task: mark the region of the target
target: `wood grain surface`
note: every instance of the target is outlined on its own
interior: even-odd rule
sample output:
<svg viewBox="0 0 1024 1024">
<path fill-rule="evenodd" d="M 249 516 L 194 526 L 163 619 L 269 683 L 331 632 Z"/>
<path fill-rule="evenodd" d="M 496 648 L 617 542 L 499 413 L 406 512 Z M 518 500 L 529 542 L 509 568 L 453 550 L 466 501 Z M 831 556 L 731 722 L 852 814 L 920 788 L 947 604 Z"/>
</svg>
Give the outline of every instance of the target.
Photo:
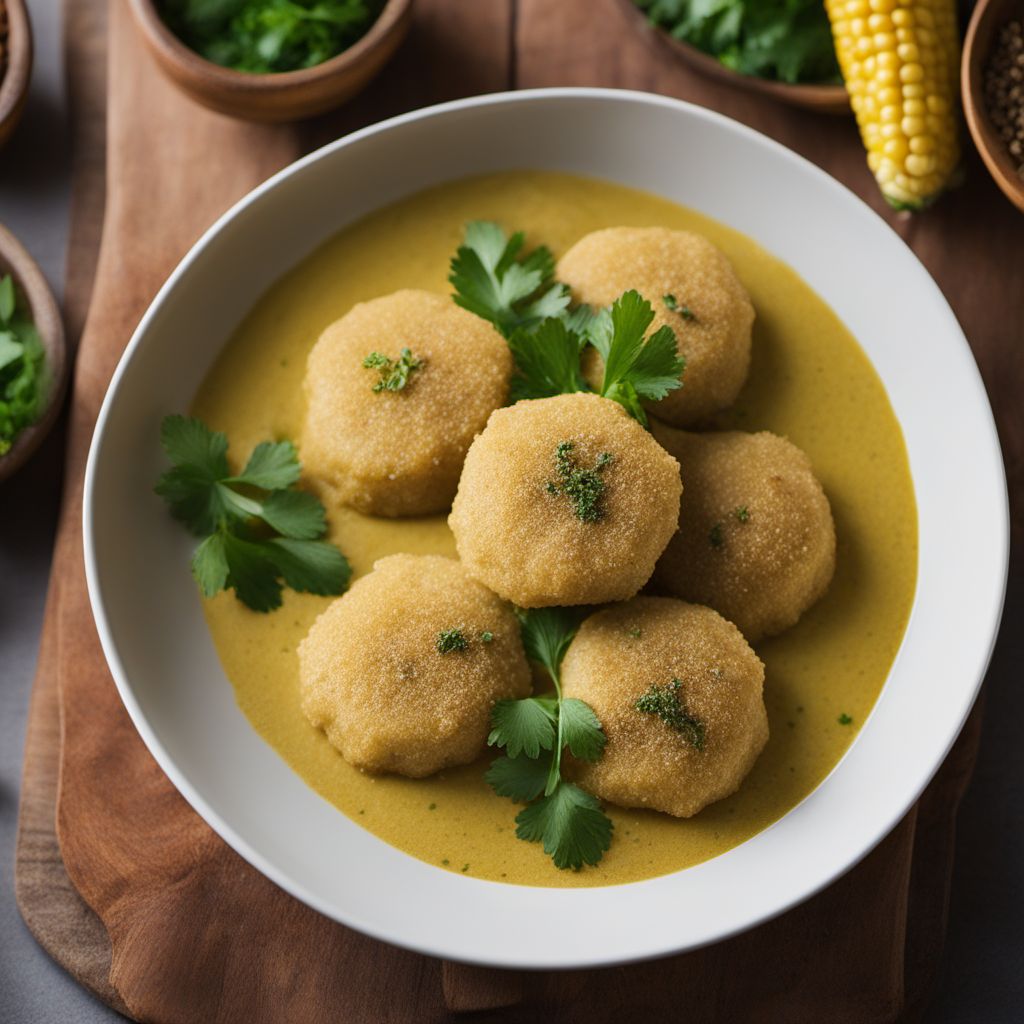
<svg viewBox="0 0 1024 1024">
<path fill-rule="evenodd" d="M 889 1021 L 916 1016 L 924 1004 L 941 947 L 956 808 L 977 749 L 978 712 L 916 809 L 870 856 L 830 889 L 765 926 L 717 946 L 657 963 L 587 972 L 519 973 L 468 968 L 397 950 L 328 921 L 284 894 L 229 850 L 186 805 L 152 761 L 126 716 L 101 656 L 85 592 L 80 536 L 81 476 L 95 415 L 116 360 L 150 298 L 195 237 L 233 200 L 310 146 L 389 114 L 453 96 L 535 85 L 575 84 L 629 86 L 694 100 L 752 124 L 819 163 L 872 203 L 912 245 L 941 284 L 972 341 L 1000 418 L 1013 491 L 1020 496 L 1024 429 L 1018 406 L 1023 356 L 1006 326 L 1024 322 L 1024 291 L 1007 267 L 1024 249 L 1024 224 L 972 159 L 968 185 L 923 217 L 903 220 L 886 211 L 868 174 L 851 123 L 797 111 L 698 78 L 649 33 L 640 32 L 617 0 L 418 0 L 412 34 L 394 63 L 363 97 L 337 115 L 297 127 L 259 128 L 225 120 L 192 104 L 163 80 L 136 43 L 124 0 L 110 0 L 106 211 L 94 299 L 85 329 L 75 380 L 65 497 L 38 676 L 27 745 L 18 876 L 19 903 L 43 944 L 78 977 L 135 1019 L 156 1022 L 435 1021 L 476 1010 L 478 1020 L 616 1020 Z M 59 688 L 62 739 L 56 795 L 54 700 Z M 48 828 L 55 797 L 64 875 Z M 94 209 L 75 205 L 79 234 Z M 71 39 L 70 54 L 88 62 L 88 50 Z M 89 0 L 68 0 L 73 11 Z"/>
</svg>

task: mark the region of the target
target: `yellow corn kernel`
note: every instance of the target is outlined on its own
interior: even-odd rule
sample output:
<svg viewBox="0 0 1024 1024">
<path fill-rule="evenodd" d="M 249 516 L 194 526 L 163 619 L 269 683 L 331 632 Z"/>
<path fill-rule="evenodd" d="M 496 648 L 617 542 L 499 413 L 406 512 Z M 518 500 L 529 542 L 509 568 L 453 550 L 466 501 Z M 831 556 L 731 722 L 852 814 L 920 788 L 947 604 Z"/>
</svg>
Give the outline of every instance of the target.
<svg viewBox="0 0 1024 1024">
<path fill-rule="evenodd" d="M 954 0 L 825 0 L 839 62 L 867 153 L 868 164 L 886 198 L 898 208 L 921 209 L 952 183 L 961 157 L 956 119 L 959 69 L 959 43 Z"/>
</svg>

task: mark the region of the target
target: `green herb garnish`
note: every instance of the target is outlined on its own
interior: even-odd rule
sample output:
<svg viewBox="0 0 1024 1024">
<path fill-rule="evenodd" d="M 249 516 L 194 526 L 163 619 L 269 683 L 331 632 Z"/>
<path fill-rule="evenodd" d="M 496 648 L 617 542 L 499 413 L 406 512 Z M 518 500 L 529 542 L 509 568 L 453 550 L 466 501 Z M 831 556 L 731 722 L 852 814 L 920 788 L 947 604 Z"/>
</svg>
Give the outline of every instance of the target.
<svg viewBox="0 0 1024 1024">
<path fill-rule="evenodd" d="M 566 285 L 553 283 L 554 259 L 547 247 L 538 247 L 524 257 L 519 256 L 526 237 L 521 231 L 507 237 L 500 226 L 492 222 L 475 221 L 467 224 L 464 243 L 451 260 L 449 281 L 455 288 L 454 300 L 458 305 L 491 322 L 508 339 L 516 329 L 532 329 L 548 318 L 557 317 L 569 306 L 569 290 Z"/>
<path fill-rule="evenodd" d="M 0 458 L 8 452 L 19 433 L 38 419 L 43 410 L 50 383 L 46 368 L 44 350 L 35 327 L 27 312 L 19 302 L 13 279 L 10 274 L 0 277 Z"/>
<path fill-rule="evenodd" d="M 655 715 L 680 734 L 699 751 L 704 750 L 705 736 L 705 724 L 688 712 L 680 695 L 681 684 L 679 679 L 673 678 L 670 684 L 663 686 L 653 684 L 635 702 L 636 709 L 641 712 Z"/>
<path fill-rule="evenodd" d="M 250 73 L 286 72 L 317 65 L 344 51 L 364 35 L 379 15 L 384 0 L 158 0 L 159 13 L 170 29 L 188 46 L 206 59 L 223 66 Z"/>
<path fill-rule="evenodd" d="M 610 845 L 613 825 L 596 798 L 561 777 L 562 750 L 567 747 L 575 757 L 592 762 L 599 759 L 607 741 L 596 714 L 584 701 L 561 696 L 560 663 L 579 626 L 581 613 L 564 609 L 545 608 L 520 613 L 524 646 L 529 657 L 545 667 L 554 685 L 554 695 L 496 702 L 492 712 L 492 729 L 487 743 L 505 748 L 505 755 L 493 762 L 485 778 L 498 795 L 529 804 L 516 816 L 516 836 L 527 841 L 539 841 L 558 868 L 578 870 L 584 864 L 596 865 Z"/>
<path fill-rule="evenodd" d="M 559 482 L 548 481 L 545 486 L 548 493 L 554 495 L 563 495 L 568 498 L 577 517 L 583 522 L 595 523 L 606 515 L 602 500 L 606 486 L 600 474 L 615 459 L 611 453 L 605 451 L 599 455 L 592 470 L 579 467 L 572 455 L 574 444 L 568 440 L 556 446 L 555 459 Z"/>
<path fill-rule="evenodd" d="M 403 390 L 409 382 L 411 374 L 423 367 L 423 360 L 416 358 L 408 347 L 403 347 L 398 359 L 394 360 L 379 352 L 372 352 L 362 360 L 362 367 L 370 369 L 377 369 L 380 378 L 372 387 L 373 392 L 378 393 L 385 391 L 395 392 Z"/>
<path fill-rule="evenodd" d="M 844 726 L 852 724 L 853 720 L 851 716 L 844 712 L 840 714 L 837 720 L 839 724 Z"/>
<path fill-rule="evenodd" d="M 174 415 L 163 418 L 160 442 L 173 465 L 159 480 L 154 490 L 167 501 L 173 516 L 202 541 L 192 557 L 192 572 L 204 596 L 211 597 L 223 589 L 233 588 L 239 600 L 255 611 L 268 612 L 281 605 L 283 584 L 297 591 L 325 595 L 337 595 L 346 591 L 351 573 L 347 560 L 335 546 L 320 539 L 326 531 L 325 510 L 314 495 L 295 489 L 301 469 L 294 446 L 288 441 L 258 444 L 241 474 L 231 475 L 227 460 L 228 441 L 224 433 L 214 432 L 198 419 Z"/>
<path fill-rule="evenodd" d="M 488 644 L 492 642 L 494 638 L 494 633 L 488 630 L 485 630 L 480 633 L 480 641 L 483 643 Z"/>
<path fill-rule="evenodd" d="M 642 631 L 640 627 L 633 627 L 628 630 L 629 636 L 635 639 L 639 639 L 642 635 Z"/>
<path fill-rule="evenodd" d="M 741 523 L 745 523 L 749 521 L 750 517 L 748 506 L 744 505 L 735 507 L 733 514 L 736 519 Z"/>
<path fill-rule="evenodd" d="M 668 293 L 661 298 L 668 311 L 678 312 L 685 321 L 696 321 L 696 316 L 688 306 L 680 304 L 674 294 Z"/>
<path fill-rule="evenodd" d="M 721 548 L 724 544 L 724 540 L 723 524 L 720 522 L 714 525 L 709 532 L 709 541 L 712 547 L 717 548 Z"/>
<path fill-rule="evenodd" d="M 839 83 L 841 79 L 829 22 L 821 0 L 692 0 L 633 0 L 646 13 L 651 22 L 664 28 L 672 35 L 716 57 L 726 66 L 740 73 L 786 82 Z"/>
<path fill-rule="evenodd" d="M 436 647 L 438 653 L 443 654 L 464 651 L 469 646 L 469 642 L 466 638 L 461 627 L 444 629 L 437 634 Z"/>
</svg>

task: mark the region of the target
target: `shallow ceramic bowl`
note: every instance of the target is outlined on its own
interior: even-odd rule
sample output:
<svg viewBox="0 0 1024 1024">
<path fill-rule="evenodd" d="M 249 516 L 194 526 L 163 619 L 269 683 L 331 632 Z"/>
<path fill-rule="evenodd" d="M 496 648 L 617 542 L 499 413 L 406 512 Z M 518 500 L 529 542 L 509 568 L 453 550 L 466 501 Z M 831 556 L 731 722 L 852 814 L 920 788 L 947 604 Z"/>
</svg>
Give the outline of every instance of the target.
<svg viewBox="0 0 1024 1024">
<path fill-rule="evenodd" d="M 0 73 L 0 147 L 4 144 L 13 132 L 20 118 L 27 98 L 33 62 L 33 43 L 30 23 L 24 0 L 0 0 L 0 22 L 6 10 L 7 28 L 7 66 L 5 72 Z"/>
<path fill-rule="evenodd" d="M 289 72 L 262 74 L 244 73 L 209 62 L 184 44 L 165 24 L 158 13 L 156 0 L 131 0 L 131 10 L 145 42 L 163 72 L 194 100 L 218 112 L 247 120 L 277 122 L 307 118 L 337 107 L 363 89 L 389 60 L 404 38 L 409 26 L 412 0 L 387 0 L 378 18 L 365 35 L 342 53 L 316 66 Z"/>
<path fill-rule="evenodd" d="M 989 172 L 998 186 L 1016 207 L 1024 213 L 1024 180 L 1017 172 L 1017 166 L 992 122 L 986 106 L 984 92 L 984 70 L 1000 29 L 1010 20 L 1024 18 L 1024 0 L 983 0 L 975 9 L 965 38 L 961 66 L 961 89 L 963 106 L 970 133 Z"/>
<path fill-rule="evenodd" d="M 987 398 L 969 347 L 939 290 L 909 249 L 866 205 L 819 169 L 776 143 L 715 113 L 670 99 L 625 91 L 553 89 L 478 97 L 411 113 L 347 136 L 286 169 L 243 199 L 203 236 L 164 285 L 131 341 L 102 407 L 87 469 L 84 515 L 87 576 L 101 642 L 124 703 L 157 761 L 190 803 L 231 846 L 279 885 L 324 914 L 379 938 L 440 957 L 509 967 L 578 967 L 627 961 L 697 947 L 757 924 L 808 897 L 852 866 L 900 820 L 930 779 L 958 734 L 987 666 L 1001 610 L 1007 567 L 1008 512 L 1002 459 Z M 322 242 L 353 220 L 422 188 L 464 176 L 518 167 L 550 169 L 602 177 L 689 205 L 744 232 L 797 270 L 857 335 L 881 376 L 905 433 L 919 509 L 919 572 L 914 607 L 902 648 L 877 705 L 843 760 L 813 794 L 769 829 L 713 860 L 671 875 L 622 886 L 582 889 L 517 887 L 453 874 L 410 857 L 368 833 L 313 792 L 247 724 L 220 667 L 188 566 L 192 541 L 152 494 L 151 485 L 165 466 L 157 438 L 162 415 L 186 408 L 225 340 L 265 290 Z M 537 928 L 538 919 L 573 926 Z"/>
<path fill-rule="evenodd" d="M 9 451 L 0 457 L 0 481 L 11 475 L 26 462 L 50 431 L 59 413 L 66 388 L 68 375 L 66 339 L 60 310 L 42 271 L 21 243 L 0 224 L 0 277 L 10 273 L 22 298 L 26 301 L 45 353 L 46 363 L 50 377 L 49 387 L 44 406 L 36 422 L 19 433 Z"/>
</svg>

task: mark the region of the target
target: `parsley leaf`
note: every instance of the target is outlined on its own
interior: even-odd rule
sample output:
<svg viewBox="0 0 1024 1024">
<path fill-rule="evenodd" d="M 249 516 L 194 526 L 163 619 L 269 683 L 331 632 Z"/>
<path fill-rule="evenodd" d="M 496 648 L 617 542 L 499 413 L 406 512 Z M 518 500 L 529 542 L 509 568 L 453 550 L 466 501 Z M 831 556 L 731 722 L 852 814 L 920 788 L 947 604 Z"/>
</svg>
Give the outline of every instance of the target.
<svg viewBox="0 0 1024 1024">
<path fill-rule="evenodd" d="M 550 318 L 543 321 L 532 331 L 521 328 L 514 330 L 508 339 L 508 344 L 515 360 L 517 371 L 511 386 L 512 401 L 550 397 L 561 394 L 589 390 L 580 372 L 580 353 L 586 337 L 575 332 L 562 320 Z"/>
<path fill-rule="evenodd" d="M 665 325 L 645 340 L 645 333 L 654 319 L 654 312 L 650 303 L 634 290 L 629 290 L 613 303 L 609 316 L 597 318 L 590 331 L 590 339 L 603 359 L 605 367 L 600 394 L 621 404 L 642 424 L 647 425 L 647 417 L 640 400 L 658 401 L 681 385 L 680 377 L 685 367 L 685 359 L 678 353 L 674 332 Z"/>
<path fill-rule="evenodd" d="M 43 410 L 50 387 L 50 376 L 47 370 L 44 350 L 35 327 L 26 309 L 22 308 L 12 276 L 8 274 L 0 277 L 0 458 L 8 452 L 19 434 L 38 419 Z"/>
<path fill-rule="evenodd" d="M 559 316 L 570 302 L 568 286 L 553 283 L 554 259 L 547 247 L 539 247 L 524 257 L 519 256 L 525 240 L 522 231 L 507 237 L 500 226 L 492 222 L 474 221 L 467 225 L 464 242 L 451 261 L 449 281 L 455 289 L 454 300 L 458 305 L 491 322 L 507 339 L 518 329 L 534 327 L 545 319 Z"/>
<path fill-rule="evenodd" d="M 320 539 L 326 531 L 325 509 L 314 495 L 290 489 L 299 479 L 301 469 L 295 448 L 290 442 L 264 443 L 256 447 L 242 473 L 232 477 L 227 460 L 228 440 L 223 433 L 212 431 L 198 419 L 168 415 L 161 424 L 161 442 L 173 465 L 160 478 L 154 490 L 166 501 L 173 516 L 202 541 L 192 557 L 192 572 L 204 596 L 211 597 L 223 589 L 234 589 L 238 598 L 251 609 L 264 612 L 280 607 L 283 584 L 297 591 L 326 595 L 340 594 L 347 588 L 352 570 L 339 549 Z"/>
<path fill-rule="evenodd" d="M 516 817 L 517 837 L 529 841 L 540 841 L 558 868 L 578 870 L 584 863 L 593 865 L 599 862 L 603 854 L 610 846 L 613 824 L 603 812 L 597 799 L 573 784 L 562 782 L 553 792 L 523 809 Z"/>
<path fill-rule="evenodd" d="M 494 761 L 485 775 L 485 780 L 499 796 L 506 797 L 518 802 L 529 802 L 538 798 L 544 792 L 550 768 L 550 755 L 532 757 L 525 754 L 517 756 L 503 756 Z"/>
<path fill-rule="evenodd" d="M 557 702 L 547 698 L 531 698 L 517 700 L 502 700 L 495 703 L 491 713 L 492 730 L 488 738 L 488 745 L 504 746 L 509 757 L 516 758 L 523 752 L 527 758 L 537 758 L 541 750 L 552 750 L 556 739 Z"/>
<path fill-rule="evenodd" d="M 610 844 L 613 826 L 595 798 L 561 778 L 561 754 L 567 746 L 573 755 L 592 762 L 598 760 L 607 741 L 594 710 L 580 699 L 561 697 L 560 667 L 564 654 L 576 633 L 584 611 L 572 609 L 545 608 L 519 612 L 523 642 L 528 656 L 546 667 L 554 685 L 555 695 L 500 701 L 493 708 L 489 744 L 504 747 L 507 753 L 493 762 L 485 778 L 498 795 L 529 804 L 517 817 L 517 837 L 530 841 L 541 841 L 558 868 L 580 869 L 585 864 L 596 864 Z"/>
<path fill-rule="evenodd" d="M 656 716 L 672 729 L 678 732 L 693 746 L 699 751 L 704 750 L 705 738 L 705 724 L 688 711 L 681 695 L 681 681 L 674 677 L 669 685 L 661 686 L 653 683 L 635 702 L 634 706 L 638 711 Z"/>
</svg>

